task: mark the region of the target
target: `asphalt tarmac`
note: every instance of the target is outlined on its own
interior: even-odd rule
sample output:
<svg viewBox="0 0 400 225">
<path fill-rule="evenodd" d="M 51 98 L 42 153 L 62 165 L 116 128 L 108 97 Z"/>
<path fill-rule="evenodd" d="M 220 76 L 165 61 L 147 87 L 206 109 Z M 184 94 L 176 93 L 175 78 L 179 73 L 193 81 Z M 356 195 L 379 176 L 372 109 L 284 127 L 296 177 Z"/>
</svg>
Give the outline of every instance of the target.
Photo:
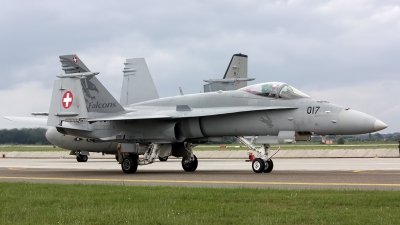
<svg viewBox="0 0 400 225">
<path fill-rule="evenodd" d="M 90 159 L 85 163 L 79 163 L 72 159 L 28 159 L 0 158 L 0 182 L 24 182 L 93 183 L 123 185 L 160 185 L 197 187 L 201 186 L 212 187 L 242 187 L 300 189 L 363 189 L 386 190 L 400 190 L 400 158 L 357 158 L 351 159 L 345 158 L 325 159 L 274 159 L 274 170 L 268 174 L 255 174 L 251 168 L 251 163 L 244 160 L 215 160 L 209 159 L 199 160 L 198 169 L 194 172 L 184 172 L 179 159 L 171 159 L 166 162 L 157 161 L 153 164 L 139 167 L 135 174 L 124 174 L 116 161 L 108 159 Z"/>
</svg>

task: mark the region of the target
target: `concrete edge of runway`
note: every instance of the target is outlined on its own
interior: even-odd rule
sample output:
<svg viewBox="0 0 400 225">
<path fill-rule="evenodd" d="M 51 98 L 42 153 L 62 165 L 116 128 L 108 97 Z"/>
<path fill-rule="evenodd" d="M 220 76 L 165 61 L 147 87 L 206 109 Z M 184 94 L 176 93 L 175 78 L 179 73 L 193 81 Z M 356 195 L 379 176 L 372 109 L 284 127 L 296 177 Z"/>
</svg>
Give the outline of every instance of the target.
<svg viewBox="0 0 400 225">
<path fill-rule="evenodd" d="M 277 158 L 400 158 L 399 149 L 358 149 L 352 150 L 340 149 L 338 150 L 281 150 L 272 157 Z M 32 152 L 8 151 L 2 151 L 0 154 L 0 158 L 75 158 L 75 155 L 69 155 L 70 151 L 54 151 Z M 217 150 L 219 151 L 194 151 L 194 154 L 200 159 L 248 159 L 248 150 L 237 150 L 223 151 Z M 90 158 L 99 159 L 113 159 L 115 155 L 104 155 L 101 153 L 95 153 L 90 153 Z M 271 150 L 271 154 L 274 154 L 276 150 Z"/>
</svg>

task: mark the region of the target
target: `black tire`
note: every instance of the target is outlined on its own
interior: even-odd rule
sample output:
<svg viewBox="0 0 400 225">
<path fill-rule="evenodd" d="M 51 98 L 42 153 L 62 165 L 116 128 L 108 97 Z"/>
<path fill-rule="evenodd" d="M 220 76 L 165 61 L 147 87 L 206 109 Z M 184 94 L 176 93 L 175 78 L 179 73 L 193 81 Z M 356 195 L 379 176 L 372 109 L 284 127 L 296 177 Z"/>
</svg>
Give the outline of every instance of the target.
<svg viewBox="0 0 400 225">
<path fill-rule="evenodd" d="M 184 163 L 185 160 L 186 159 L 182 158 L 182 163 L 181 161 L 182 167 L 186 172 L 193 172 L 197 169 L 198 163 L 197 157 L 194 155 L 193 154 L 194 158 L 194 159 L 195 160 L 190 163 Z"/>
<path fill-rule="evenodd" d="M 269 173 L 273 170 L 273 166 L 274 166 L 273 162 L 271 159 L 267 161 L 265 165 L 264 172 L 265 173 Z"/>
<path fill-rule="evenodd" d="M 252 163 L 252 168 L 255 173 L 262 173 L 264 171 L 265 165 L 264 161 L 260 158 L 256 158 Z"/>
<path fill-rule="evenodd" d="M 123 158 L 121 165 L 121 167 L 124 173 L 129 173 L 127 174 L 134 173 L 137 171 L 138 164 L 138 160 L 137 157 L 128 155 Z"/>
<path fill-rule="evenodd" d="M 159 161 L 167 161 L 168 160 L 168 156 L 164 156 L 166 157 L 159 157 Z"/>
<path fill-rule="evenodd" d="M 87 162 L 88 160 L 88 156 L 86 155 L 81 155 L 80 158 L 81 158 L 81 162 Z"/>
<path fill-rule="evenodd" d="M 82 160 L 80 156 L 81 155 L 77 156 L 76 157 L 77 162 L 82 162 Z"/>
</svg>

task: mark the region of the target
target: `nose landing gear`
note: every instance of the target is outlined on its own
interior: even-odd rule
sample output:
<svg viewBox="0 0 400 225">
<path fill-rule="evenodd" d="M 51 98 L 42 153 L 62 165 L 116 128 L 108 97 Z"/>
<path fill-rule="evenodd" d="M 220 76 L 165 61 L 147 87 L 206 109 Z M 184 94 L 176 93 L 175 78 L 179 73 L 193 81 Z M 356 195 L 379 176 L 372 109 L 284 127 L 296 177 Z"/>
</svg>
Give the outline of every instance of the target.
<svg viewBox="0 0 400 225">
<path fill-rule="evenodd" d="M 241 136 L 235 136 L 238 140 L 249 148 L 251 152 L 255 157 L 255 158 L 252 163 L 252 168 L 255 173 L 270 173 L 273 169 L 273 162 L 271 158 L 280 150 L 279 148 L 273 155 L 269 156 L 269 149 L 270 145 L 266 143 L 267 144 L 261 144 L 263 145 L 259 148 L 255 147 L 253 144 L 243 137 Z"/>
</svg>

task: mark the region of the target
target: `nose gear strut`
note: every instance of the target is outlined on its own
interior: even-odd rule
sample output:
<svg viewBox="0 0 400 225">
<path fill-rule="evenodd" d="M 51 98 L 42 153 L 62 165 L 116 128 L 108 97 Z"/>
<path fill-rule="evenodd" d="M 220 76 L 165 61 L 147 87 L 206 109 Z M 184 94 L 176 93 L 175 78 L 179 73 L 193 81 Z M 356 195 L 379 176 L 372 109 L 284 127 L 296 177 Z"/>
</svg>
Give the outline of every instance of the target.
<svg viewBox="0 0 400 225">
<path fill-rule="evenodd" d="M 240 142 L 250 149 L 250 154 L 254 154 L 255 158 L 252 163 L 252 168 L 255 173 L 270 173 L 273 169 L 273 162 L 271 158 L 278 152 L 279 152 L 280 148 L 275 152 L 271 155 L 270 156 L 270 152 L 269 148 L 270 146 L 268 143 L 262 144 L 260 148 L 258 148 L 252 144 L 254 137 L 253 137 L 251 142 L 246 139 L 242 136 L 235 136 Z"/>
</svg>

